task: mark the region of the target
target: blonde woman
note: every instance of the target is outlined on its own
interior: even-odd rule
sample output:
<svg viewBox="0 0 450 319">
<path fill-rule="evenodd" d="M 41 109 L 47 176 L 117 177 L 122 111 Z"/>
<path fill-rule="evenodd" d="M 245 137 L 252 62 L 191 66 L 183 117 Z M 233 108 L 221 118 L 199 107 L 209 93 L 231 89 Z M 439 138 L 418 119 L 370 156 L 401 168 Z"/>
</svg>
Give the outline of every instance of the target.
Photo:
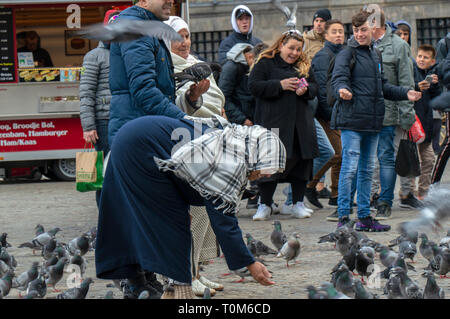
<svg viewBox="0 0 450 319">
<path fill-rule="evenodd" d="M 260 205 L 252 220 L 266 220 L 272 212 L 271 205 L 273 196 L 278 182 L 290 182 L 292 187 L 293 207 L 290 213 L 297 218 L 311 217 L 312 210 L 304 206 L 303 202 L 307 181 L 312 179 L 313 158 L 319 155 L 313 111 L 307 102 L 316 96 L 318 88 L 307 57 L 302 50 L 304 41 L 300 33 L 296 30 L 286 31 L 272 46 L 261 53 L 250 74 L 248 84 L 250 90 L 256 99 L 256 105 L 254 123 L 272 130 L 278 130 L 280 139 L 286 147 L 287 155 L 286 169 L 283 174 L 275 174 L 271 178 L 261 179 L 258 184 L 261 198 Z"/>
</svg>

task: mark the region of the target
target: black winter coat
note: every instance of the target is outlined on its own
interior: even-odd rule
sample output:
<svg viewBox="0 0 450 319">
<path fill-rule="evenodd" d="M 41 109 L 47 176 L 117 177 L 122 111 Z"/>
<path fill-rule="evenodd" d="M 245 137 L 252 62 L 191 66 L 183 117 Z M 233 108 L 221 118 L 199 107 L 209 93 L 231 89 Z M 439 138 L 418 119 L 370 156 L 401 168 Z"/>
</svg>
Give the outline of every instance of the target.
<svg viewBox="0 0 450 319">
<path fill-rule="evenodd" d="M 314 118 L 312 109 L 308 104 L 308 100 L 314 99 L 317 94 L 317 84 L 314 78 L 313 72 L 310 70 L 307 80 L 309 84 L 308 89 L 304 95 L 298 96 L 295 92 L 283 90 L 280 81 L 284 79 L 299 76 L 293 65 L 286 63 L 278 54 L 272 59 L 264 58 L 254 65 L 249 77 L 248 85 L 251 92 L 256 98 L 255 120 L 254 123 L 262 126 L 268 129 L 279 129 L 279 136 L 285 147 L 287 152 L 287 158 L 292 158 L 293 150 L 294 134 L 297 134 L 300 145 L 302 159 L 312 159 L 319 156 Z"/>
<path fill-rule="evenodd" d="M 441 91 L 439 83 L 435 83 L 437 84 L 432 84 L 428 90 L 422 92 L 422 98 L 414 103 L 414 108 L 417 116 L 418 116 L 426 134 L 425 142 L 431 142 L 433 135 L 433 111 L 430 105 L 430 100 L 440 95 Z M 415 63 L 414 68 L 414 74 L 415 90 L 420 91 L 418 83 L 424 80 L 427 75 L 437 74 L 437 64 L 436 64 L 427 70 L 421 70 Z"/>
<path fill-rule="evenodd" d="M 327 86 L 328 71 L 331 58 L 336 55 L 339 51 L 343 49 L 343 44 L 335 44 L 326 40 L 324 47 L 318 52 L 317 52 L 312 61 L 311 66 L 314 73 L 314 76 L 318 85 L 318 107 L 316 113 L 316 117 L 323 120 L 330 121 L 333 107 L 333 105 L 328 105 L 327 100 Z"/>
<path fill-rule="evenodd" d="M 248 66 L 228 59 L 222 68 L 219 81 L 219 87 L 222 91 L 225 97 L 225 104 L 224 106 L 228 120 L 232 123 L 243 125 L 244 121 L 248 119 L 253 122 L 254 121 L 255 103 L 255 99 L 251 94 L 248 88 Z"/>
<path fill-rule="evenodd" d="M 333 108 L 332 116 L 330 124 L 331 128 L 336 130 L 345 129 L 357 131 L 376 132 L 381 131 L 384 118 L 385 108 L 384 99 L 391 100 L 406 100 L 408 89 L 403 87 L 395 86 L 388 83 L 384 76 L 383 69 L 383 65 L 373 47 L 373 43 L 369 46 L 362 46 L 352 37 L 348 42 L 348 46 L 339 52 L 336 57 L 331 83 L 333 91 L 337 100 Z M 351 100 L 347 101 L 340 99 L 338 91 L 344 87 L 354 95 Z M 350 47 L 355 48 L 355 56 L 356 60 L 352 73 L 349 66 L 352 57 L 352 51 Z"/>
</svg>

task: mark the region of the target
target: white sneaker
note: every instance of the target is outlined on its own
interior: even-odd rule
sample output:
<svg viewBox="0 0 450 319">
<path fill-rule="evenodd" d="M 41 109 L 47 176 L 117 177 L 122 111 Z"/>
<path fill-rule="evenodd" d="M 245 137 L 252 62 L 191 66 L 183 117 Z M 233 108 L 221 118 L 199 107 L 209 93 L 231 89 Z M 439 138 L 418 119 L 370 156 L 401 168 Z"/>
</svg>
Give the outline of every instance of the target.
<svg viewBox="0 0 450 319">
<path fill-rule="evenodd" d="M 267 220 L 271 213 L 271 208 L 264 204 L 259 204 L 256 214 L 253 216 L 253 220 L 256 221 L 258 221 Z"/>
<path fill-rule="evenodd" d="M 201 283 L 200 280 L 196 279 L 192 281 L 192 290 L 195 295 L 201 297 L 203 297 L 205 288 L 209 288 L 212 297 L 213 296 L 217 293 L 216 292 L 215 289 L 210 288 Z"/>
<path fill-rule="evenodd" d="M 199 279 L 202 284 L 208 287 L 217 291 L 222 291 L 224 288 L 225 287 L 221 284 L 210 281 L 210 280 L 203 276 L 199 276 L 201 277 Z"/>
<path fill-rule="evenodd" d="M 280 214 L 280 209 L 278 205 L 279 204 L 274 203 L 273 202 L 271 206 L 272 212 L 272 214 Z"/>
<path fill-rule="evenodd" d="M 290 205 L 283 204 L 283 206 L 282 206 L 280 214 L 283 215 L 291 215 L 292 213 L 292 209 L 293 205 L 292 204 Z"/>
<path fill-rule="evenodd" d="M 296 218 L 307 218 L 311 217 L 311 215 L 306 209 L 303 203 L 304 202 L 298 202 L 294 205 L 293 206 L 292 211 L 292 215 Z"/>
<path fill-rule="evenodd" d="M 303 206 L 306 211 L 312 215 L 314 212 L 314 210 L 308 207 L 304 202 L 300 202 Z"/>
</svg>

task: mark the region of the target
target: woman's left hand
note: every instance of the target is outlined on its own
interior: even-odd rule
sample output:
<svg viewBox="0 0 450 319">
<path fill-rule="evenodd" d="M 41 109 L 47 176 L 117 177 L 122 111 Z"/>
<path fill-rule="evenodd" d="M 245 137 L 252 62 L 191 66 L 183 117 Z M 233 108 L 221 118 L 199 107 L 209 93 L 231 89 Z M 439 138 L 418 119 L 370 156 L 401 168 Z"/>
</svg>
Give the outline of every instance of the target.
<svg viewBox="0 0 450 319">
<path fill-rule="evenodd" d="M 302 87 L 304 88 L 299 88 L 295 91 L 298 96 L 301 96 L 306 93 L 307 89 L 307 87 Z"/>
<path fill-rule="evenodd" d="M 197 83 L 192 84 L 189 89 L 189 100 L 192 102 L 196 102 L 201 95 L 208 91 L 209 87 L 210 87 L 210 83 L 209 79 L 204 79 Z"/>
<path fill-rule="evenodd" d="M 266 286 L 275 284 L 276 283 L 270 280 L 272 276 L 267 269 L 262 263 L 256 261 L 248 266 L 247 267 L 249 270 L 253 278 L 261 284 Z"/>
</svg>

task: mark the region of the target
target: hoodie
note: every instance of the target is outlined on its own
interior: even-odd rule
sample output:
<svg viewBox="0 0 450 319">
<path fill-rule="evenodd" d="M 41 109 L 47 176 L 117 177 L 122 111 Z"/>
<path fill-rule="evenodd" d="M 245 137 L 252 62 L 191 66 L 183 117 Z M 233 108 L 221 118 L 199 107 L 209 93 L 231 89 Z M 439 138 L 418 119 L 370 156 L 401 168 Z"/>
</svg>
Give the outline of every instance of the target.
<svg viewBox="0 0 450 319">
<path fill-rule="evenodd" d="M 233 32 L 220 43 L 219 49 L 218 54 L 219 52 L 218 62 L 223 66 L 227 60 L 227 53 L 235 44 L 240 43 L 245 43 L 250 44 L 254 46 L 262 41 L 258 38 L 252 36 L 253 24 L 253 14 L 247 6 L 243 5 L 237 5 L 233 10 L 231 16 L 231 23 L 233 28 Z M 243 9 L 250 13 L 251 19 L 249 31 L 247 34 L 242 34 L 239 30 L 236 20 L 235 14 L 238 9 Z"/>
<path fill-rule="evenodd" d="M 397 29 L 400 24 L 402 24 L 406 25 L 409 29 L 409 33 L 410 33 L 408 41 L 408 44 L 411 46 L 412 29 L 411 25 L 407 22 L 408 21 L 403 20 L 398 20 L 400 21 L 395 22 L 395 24 L 394 24 Z"/>
</svg>

